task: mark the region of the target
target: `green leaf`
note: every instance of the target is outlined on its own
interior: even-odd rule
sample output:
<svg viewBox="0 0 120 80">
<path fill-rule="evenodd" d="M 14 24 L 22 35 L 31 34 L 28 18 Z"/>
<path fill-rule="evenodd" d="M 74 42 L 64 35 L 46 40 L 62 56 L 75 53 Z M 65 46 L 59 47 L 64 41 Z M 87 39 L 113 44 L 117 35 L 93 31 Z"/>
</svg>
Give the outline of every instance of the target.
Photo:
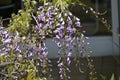
<svg viewBox="0 0 120 80">
<path fill-rule="evenodd" d="M 27 80 L 34 80 L 32 79 L 36 76 L 35 75 L 34 71 L 31 71 L 28 73 Z"/>
<path fill-rule="evenodd" d="M 59 6 L 61 10 L 68 9 L 69 5 L 69 4 L 67 0 L 56 0 L 52 3 L 56 6 Z"/>
<path fill-rule="evenodd" d="M 110 80 L 115 80 L 114 75 L 113 73 Z"/>
<path fill-rule="evenodd" d="M 0 35 L 0 47 L 2 43 L 2 37 Z"/>
</svg>

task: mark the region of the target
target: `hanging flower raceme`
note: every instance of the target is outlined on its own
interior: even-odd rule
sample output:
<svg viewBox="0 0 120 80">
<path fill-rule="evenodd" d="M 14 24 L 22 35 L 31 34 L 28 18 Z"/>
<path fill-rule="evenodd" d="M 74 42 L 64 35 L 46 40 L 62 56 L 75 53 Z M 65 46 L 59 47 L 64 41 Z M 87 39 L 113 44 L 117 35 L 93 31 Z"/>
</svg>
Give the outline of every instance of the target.
<svg viewBox="0 0 120 80">
<path fill-rule="evenodd" d="M 22 54 L 22 51 L 20 47 L 21 47 L 21 40 L 19 36 L 18 37 L 18 32 L 14 33 L 10 33 L 8 30 L 1 26 L 0 28 L 1 28 L 0 32 L 1 42 L 1 47 L 0 52 L 2 52 L 0 55 L 0 56 L 4 56 L 7 60 L 8 62 L 10 59 L 10 55 L 9 54 L 16 56 L 16 59 L 14 60 L 18 60 L 16 61 L 20 60 L 21 56 L 22 58 L 21 52 Z"/>
<path fill-rule="evenodd" d="M 68 79 L 67 75 L 64 74 L 68 74 L 65 72 L 69 72 L 69 70 L 68 66 L 70 66 L 72 53 L 74 47 L 76 36 L 78 36 L 78 34 L 76 30 L 78 27 L 78 29 L 82 27 L 80 21 L 80 19 L 76 17 L 70 12 L 67 10 L 62 10 L 58 7 L 60 6 L 54 6 L 49 3 L 47 3 L 43 6 L 39 6 L 38 10 L 38 14 L 37 14 L 38 16 L 34 18 L 37 24 L 35 30 L 41 37 L 41 34 L 43 38 L 43 35 L 45 39 L 46 35 L 55 35 L 51 37 L 54 37 L 54 40 L 57 45 L 59 49 L 58 54 L 60 58 L 58 62 L 58 67 L 60 67 L 60 73 L 59 71 L 61 79 L 65 79 L 66 78 Z"/>
<path fill-rule="evenodd" d="M 44 39 L 40 37 L 35 39 L 27 38 L 27 40 L 25 36 L 21 37 L 20 37 L 18 32 L 16 30 L 16 33 L 11 33 L 5 28 L 1 26 L 0 27 L 0 36 L 2 44 L 1 46 L 2 46 L 0 50 L 1 53 L 0 54 L 0 56 L 5 57 L 7 62 L 9 62 L 12 60 L 10 59 L 14 59 L 11 61 L 16 62 L 21 62 L 27 60 L 31 60 L 35 63 L 32 63 L 36 65 L 33 67 L 39 67 L 40 71 L 36 72 L 39 74 L 43 74 L 38 76 L 42 77 L 40 76 L 45 77 L 43 76 L 49 73 L 47 72 L 51 71 L 47 68 L 50 66 L 49 62 L 50 64 L 50 60 L 48 60 L 48 52 L 46 46 L 44 42 L 40 42 L 36 40 L 39 39 L 41 39 L 41 41 L 44 41 Z M 51 77 L 51 75 L 47 75 L 50 77 Z M 19 68 L 19 66 L 15 67 L 18 68 Z M 32 34 L 34 34 L 33 32 Z M 44 36 L 43 34 L 42 36 Z M 34 42 L 35 40 L 35 44 Z"/>
</svg>

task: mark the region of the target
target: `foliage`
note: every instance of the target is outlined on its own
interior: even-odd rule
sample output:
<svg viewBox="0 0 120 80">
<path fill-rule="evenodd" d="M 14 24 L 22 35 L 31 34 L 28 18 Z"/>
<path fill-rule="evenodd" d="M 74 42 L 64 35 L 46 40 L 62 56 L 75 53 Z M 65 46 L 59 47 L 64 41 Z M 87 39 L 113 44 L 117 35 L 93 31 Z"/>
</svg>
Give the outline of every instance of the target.
<svg viewBox="0 0 120 80">
<path fill-rule="evenodd" d="M 30 24 L 32 20 L 31 15 L 34 11 L 34 7 L 36 3 L 34 0 L 30 1 L 29 0 L 25 0 L 25 4 L 24 2 L 25 6 L 25 9 L 23 10 L 19 10 L 18 14 L 17 15 L 13 14 L 12 15 L 12 20 L 11 20 L 9 25 L 10 29 L 11 32 L 15 32 L 17 30 L 18 31 L 20 35 L 25 35 L 26 32 L 28 32 L 28 30 L 31 25 L 32 24 Z M 30 5 L 31 4 L 33 5 Z"/>
</svg>

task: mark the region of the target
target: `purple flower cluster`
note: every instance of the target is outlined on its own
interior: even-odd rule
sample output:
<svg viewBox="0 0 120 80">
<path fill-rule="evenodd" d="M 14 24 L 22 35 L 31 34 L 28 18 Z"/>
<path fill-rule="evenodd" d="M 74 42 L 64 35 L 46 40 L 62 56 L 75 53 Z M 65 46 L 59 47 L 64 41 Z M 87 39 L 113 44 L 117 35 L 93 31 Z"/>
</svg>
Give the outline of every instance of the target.
<svg viewBox="0 0 120 80">
<path fill-rule="evenodd" d="M 41 70 L 40 74 L 43 74 L 45 70 L 46 73 L 46 67 L 47 69 L 49 65 L 50 67 L 50 60 L 48 60 L 48 52 L 46 46 L 44 42 L 40 42 L 36 40 L 39 38 L 33 39 L 32 39 L 33 37 L 25 39 L 27 38 L 25 36 L 21 37 L 19 37 L 19 34 L 16 30 L 16 33 L 11 33 L 5 28 L 1 26 L 0 27 L 0 35 L 2 43 L 1 47 L 2 45 L 2 48 L 0 50 L 1 53 L 0 54 L 0 56 L 5 57 L 8 62 L 10 62 L 13 57 L 14 60 L 12 61 L 17 61 L 17 62 L 19 61 L 28 60 L 28 59 L 33 61 L 36 66 L 37 68 L 37 66 L 41 69 L 40 72 Z M 45 40 L 44 39 L 40 37 L 41 41 Z M 37 60 L 37 63 L 34 61 Z M 12 56 L 12 57 L 10 56 L 11 54 Z"/>
<path fill-rule="evenodd" d="M 61 78 L 62 79 L 66 75 L 63 75 L 63 72 L 67 72 L 65 71 L 63 70 L 67 70 L 68 73 L 69 72 L 69 68 L 66 67 L 66 69 L 63 68 L 63 65 L 70 66 L 72 53 L 72 50 L 75 45 L 74 46 L 75 42 L 76 36 L 77 35 L 76 28 L 80 28 L 82 27 L 80 21 L 80 19 L 76 17 L 70 12 L 66 10 L 63 10 L 61 11 L 58 6 L 53 6 L 49 3 L 45 4 L 44 6 L 40 6 L 38 9 L 38 15 L 35 19 L 37 24 L 36 27 L 36 31 L 37 33 L 37 30 L 40 35 L 44 35 L 44 37 L 45 39 L 45 35 L 50 35 L 50 30 L 52 35 L 53 33 L 54 40 L 57 45 L 59 49 L 58 53 L 60 58 L 64 56 L 64 59 L 66 60 L 62 60 L 58 61 L 58 67 L 60 67 L 60 73 L 59 71 Z M 64 61 L 66 62 L 63 62 Z"/>
<path fill-rule="evenodd" d="M 49 65 L 50 61 L 48 58 L 48 53 L 45 43 L 42 43 L 37 46 L 35 46 L 29 49 L 27 55 L 28 53 L 29 59 L 32 55 L 32 58 L 30 59 L 36 60 L 38 60 L 37 66 L 39 66 L 41 72 L 40 73 L 40 74 L 44 74 L 44 71 L 46 71 L 47 73 L 46 68 L 50 67 L 50 63 Z M 35 58 L 36 58 L 37 59 L 35 59 Z"/>
<path fill-rule="evenodd" d="M 1 47 L 0 52 L 2 52 L 0 55 L 0 56 L 4 56 L 7 60 L 8 61 L 9 61 L 11 57 L 10 56 L 9 54 L 13 54 L 11 55 L 15 56 L 17 57 L 13 60 L 17 61 L 15 60 L 20 60 L 21 56 L 22 58 L 21 52 L 22 54 L 22 50 L 20 48 L 20 37 L 19 37 L 17 32 L 15 33 L 11 33 L 6 29 L 4 27 L 0 26 L 1 31 L 0 29 L 0 35 L 2 44 Z"/>
<path fill-rule="evenodd" d="M 49 3 L 47 3 L 43 6 L 39 6 L 36 16 L 35 17 L 32 13 L 32 16 L 36 23 L 35 26 L 32 26 L 32 32 L 27 34 L 29 35 L 26 37 L 19 37 L 19 33 L 16 31 L 15 33 L 11 33 L 7 30 L 4 28 L 0 26 L 0 36 L 2 43 L 2 48 L 0 51 L 1 51 L 4 53 L 0 54 L 0 56 L 4 56 L 7 58 L 9 58 L 10 57 L 5 55 L 8 54 L 14 54 L 12 55 L 17 56 L 16 59 L 20 61 L 20 58 L 23 57 L 25 59 L 32 59 L 35 64 L 34 60 L 37 60 L 37 66 L 39 66 L 41 72 L 39 72 L 43 74 L 46 72 L 50 72 L 50 69 L 48 70 L 49 65 L 50 61 L 48 58 L 48 53 L 47 48 L 45 43 L 46 37 L 46 36 L 50 36 L 51 38 L 51 35 L 59 49 L 58 54 L 59 57 L 58 64 L 60 76 L 61 79 L 69 79 L 68 73 L 70 72 L 69 66 L 70 66 L 73 49 L 77 45 L 76 40 L 80 41 L 78 40 L 81 40 L 77 38 L 78 34 L 77 28 L 78 29 L 82 27 L 80 21 L 80 19 L 76 17 L 70 12 L 67 10 L 61 10 L 60 11 L 59 6 L 53 6 Z M 82 49 L 83 47 L 84 46 L 80 44 L 82 43 L 78 43 L 79 45 L 79 49 Z M 83 56 L 83 52 L 85 51 L 80 50 L 80 52 Z M 80 33 L 82 37 L 84 36 Z"/>
</svg>

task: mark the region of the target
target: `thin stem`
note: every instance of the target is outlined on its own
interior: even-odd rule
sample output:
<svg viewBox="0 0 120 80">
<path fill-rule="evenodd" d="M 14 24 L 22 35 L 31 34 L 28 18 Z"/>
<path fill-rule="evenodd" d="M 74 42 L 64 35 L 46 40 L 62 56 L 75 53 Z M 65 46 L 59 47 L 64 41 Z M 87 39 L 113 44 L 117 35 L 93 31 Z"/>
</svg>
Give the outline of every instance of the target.
<svg viewBox="0 0 120 80">
<path fill-rule="evenodd" d="M 78 44 L 79 44 L 77 39 L 75 40 L 76 42 L 76 49 L 75 47 L 76 51 L 76 53 L 75 51 L 76 55 L 75 59 L 77 62 L 77 66 L 79 67 L 79 71 L 82 73 L 84 73 L 84 71 L 82 71 L 80 66 L 80 62 L 79 59 L 80 61 L 79 57 L 80 59 L 79 53 L 80 53 Z"/>
<path fill-rule="evenodd" d="M 32 16 L 36 23 L 37 24 L 39 24 L 36 18 L 32 12 Z"/>
<path fill-rule="evenodd" d="M 0 67 L 3 67 L 14 64 L 13 62 L 4 62 L 6 63 L 2 63 L 1 62 Z"/>
<path fill-rule="evenodd" d="M 84 40 L 84 35 L 77 31 L 77 35 L 81 38 L 79 38 L 81 43 L 81 46 L 85 48 L 82 48 L 83 50 L 88 63 L 88 67 L 91 71 L 90 77 L 94 78 L 94 73 L 93 75 L 94 70 L 94 66 L 92 65 L 89 53 L 86 46 L 85 42 L 83 42 Z"/>
<path fill-rule="evenodd" d="M 65 49 L 66 42 L 64 40 L 63 49 L 63 64 L 64 68 L 63 66 L 64 70 L 64 74 L 63 72 L 65 80 L 67 80 L 67 72 L 65 71 L 67 71 L 66 67 L 67 69 L 66 65 L 67 67 L 66 56 L 66 47 Z"/>
<path fill-rule="evenodd" d="M 83 37 L 79 38 L 81 39 L 82 44 L 81 42 L 82 46 L 84 46 L 84 52 L 86 56 L 86 58 L 88 62 L 88 66 L 91 71 L 90 74 L 90 78 L 94 78 L 94 67 L 91 62 L 90 56 L 85 43 L 83 42 L 82 41 L 83 41 Z"/>
<path fill-rule="evenodd" d="M 44 6 L 46 4 L 47 0 L 44 0 Z"/>
<path fill-rule="evenodd" d="M 103 24 L 108 30 L 109 31 L 112 33 L 115 33 L 119 38 L 120 36 L 120 34 L 112 31 L 111 29 L 111 25 L 110 25 L 106 22 L 108 21 L 102 18 L 100 18 L 97 16 L 103 15 L 107 13 L 107 11 L 106 11 L 102 13 L 97 13 L 97 12 L 93 10 L 93 8 L 80 1 L 78 2 L 80 3 L 75 3 L 81 6 L 82 7 L 87 8 L 85 9 L 89 10 L 90 14 L 91 13 Z"/>
</svg>

